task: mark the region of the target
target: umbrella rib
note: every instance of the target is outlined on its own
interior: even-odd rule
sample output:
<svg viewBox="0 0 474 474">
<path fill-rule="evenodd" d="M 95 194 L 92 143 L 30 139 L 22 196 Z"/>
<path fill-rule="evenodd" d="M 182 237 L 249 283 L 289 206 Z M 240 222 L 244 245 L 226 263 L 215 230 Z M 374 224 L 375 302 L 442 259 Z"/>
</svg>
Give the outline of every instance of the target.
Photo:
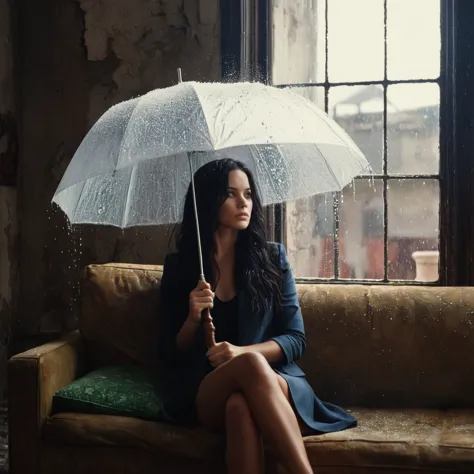
<svg viewBox="0 0 474 474">
<path fill-rule="evenodd" d="M 76 220 L 76 213 L 83 196 L 85 186 L 88 181 L 89 180 L 85 180 L 83 181 L 82 182 L 82 188 L 73 213 L 73 219 Z M 66 188 L 65 190 L 66 190 L 70 188 Z"/>
<path fill-rule="evenodd" d="M 322 119 L 331 130 L 338 138 L 343 144 L 347 145 L 346 139 L 341 136 L 338 129 L 334 127 L 335 123 L 330 117 L 321 110 L 319 108 L 317 105 L 300 95 L 292 92 L 293 94 L 297 96 L 307 109 L 313 112 L 316 111 L 318 112 L 318 117 Z M 353 140 L 348 136 L 348 137 L 353 143 Z"/>
<path fill-rule="evenodd" d="M 179 197 L 178 186 L 178 179 L 179 175 L 178 170 L 179 170 L 178 163 L 178 155 L 175 155 L 175 169 L 176 175 L 174 192 L 176 201 L 176 205 L 175 209 L 179 209 L 179 207 L 181 204 Z M 179 220 L 179 213 L 177 213 L 176 218 L 176 220 Z M 182 176 L 181 179 L 183 179 Z"/>
<path fill-rule="evenodd" d="M 269 170 L 268 167 L 264 167 L 266 173 L 268 177 L 268 180 L 271 185 L 274 192 L 275 198 L 278 194 L 277 191 L 276 187 Z M 256 151 L 256 152 L 261 158 L 261 153 L 258 146 L 252 145 L 250 145 L 249 148 Z M 279 202 L 280 198 L 278 195 L 278 200 L 277 202 Z M 260 161 L 265 162 L 263 159 Z"/>
<path fill-rule="evenodd" d="M 178 181 L 179 177 L 178 174 L 178 155 L 175 155 L 175 162 L 174 166 L 175 172 L 175 178 L 174 182 L 175 190 L 175 205 L 173 209 L 178 210 L 180 205 L 178 191 Z M 177 211 L 176 220 L 179 220 L 179 214 Z"/>
<path fill-rule="evenodd" d="M 208 136 L 211 146 L 212 150 L 215 150 L 215 144 L 209 128 L 209 122 L 206 115 L 204 107 L 199 95 L 196 90 L 194 86 L 192 89 L 197 98 L 198 101 L 201 107 L 201 110 L 205 120 L 204 121 L 206 125 L 208 134 Z"/>
<path fill-rule="evenodd" d="M 137 164 L 135 164 L 132 169 L 132 171 L 130 177 L 129 184 L 127 192 L 127 198 L 126 200 L 124 214 L 122 220 L 122 228 L 124 228 L 127 224 L 129 211 L 130 213 L 131 201 L 130 197 L 132 186 L 132 181 L 135 179 L 137 170 Z"/>
<path fill-rule="evenodd" d="M 132 113 L 131 113 L 124 131 L 121 139 L 120 142 L 119 150 L 117 154 L 117 161 L 115 164 L 115 170 L 117 170 L 119 161 L 119 157 L 121 156 L 122 147 L 124 140 L 129 128 L 130 123 L 132 122 L 132 118 L 136 112 L 138 106 L 143 99 L 146 95 L 146 93 L 144 96 L 140 97 L 135 106 L 133 109 Z"/>
<path fill-rule="evenodd" d="M 325 159 L 321 160 L 324 162 L 329 172 L 335 181 L 335 182 L 340 190 L 341 187 L 340 183 L 339 181 L 331 167 L 329 165 L 328 161 Z M 314 144 L 315 147 L 318 151 L 323 158 L 324 156 L 324 155 L 317 144 Z"/>
</svg>

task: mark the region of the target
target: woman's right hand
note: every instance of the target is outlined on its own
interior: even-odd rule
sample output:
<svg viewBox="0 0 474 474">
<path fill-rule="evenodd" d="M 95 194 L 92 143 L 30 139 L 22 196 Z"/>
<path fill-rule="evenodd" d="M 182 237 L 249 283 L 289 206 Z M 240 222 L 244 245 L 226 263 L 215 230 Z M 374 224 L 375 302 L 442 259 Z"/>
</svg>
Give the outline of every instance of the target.
<svg viewBox="0 0 474 474">
<path fill-rule="evenodd" d="M 203 310 L 213 308 L 214 294 L 211 290 L 210 286 L 206 281 L 200 280 L 196 288 L 190 293 L 189 298 L 189 314 L 188 316 L 194 323 L 199 324 L 201 321 L 201 315 Z"/>
</svg>

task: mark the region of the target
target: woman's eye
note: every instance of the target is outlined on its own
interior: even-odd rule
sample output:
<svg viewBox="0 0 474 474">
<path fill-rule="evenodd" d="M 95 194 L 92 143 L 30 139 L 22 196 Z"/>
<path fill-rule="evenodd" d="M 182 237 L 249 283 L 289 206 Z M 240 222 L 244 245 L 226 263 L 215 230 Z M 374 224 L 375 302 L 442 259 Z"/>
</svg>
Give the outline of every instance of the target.
<svg viewBox="0 0 474 474">
<path fill-rule="evenodd" d="M 252 198 L 252 194 L 251 193 L 247 193 L 246 195 L 246 199 L 251 199 Z"/>
<path fill-rule="evenodd" d="M 228 191 L 227 193 L 227 197 L 233 197 L 234 195 L 233 191 Z"/>
</svg>

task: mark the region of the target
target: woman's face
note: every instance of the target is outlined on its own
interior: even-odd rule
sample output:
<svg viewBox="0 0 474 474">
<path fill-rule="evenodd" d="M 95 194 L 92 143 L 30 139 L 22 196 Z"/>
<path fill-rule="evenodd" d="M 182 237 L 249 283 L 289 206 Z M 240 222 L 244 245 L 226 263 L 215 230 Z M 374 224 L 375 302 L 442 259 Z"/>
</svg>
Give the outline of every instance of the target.
<svg viewBox="0 0 474 474">
<path fill-rule="evenodd" d="M 219 209 L 219 222 L 220 226 L 236 230 L 244 230 L 249 226 L 253 205 L 250 184 L 246 173 L 240 170 L 232 170 L 228 176 L 228 182 L 227 197 Z"/>
</svg>

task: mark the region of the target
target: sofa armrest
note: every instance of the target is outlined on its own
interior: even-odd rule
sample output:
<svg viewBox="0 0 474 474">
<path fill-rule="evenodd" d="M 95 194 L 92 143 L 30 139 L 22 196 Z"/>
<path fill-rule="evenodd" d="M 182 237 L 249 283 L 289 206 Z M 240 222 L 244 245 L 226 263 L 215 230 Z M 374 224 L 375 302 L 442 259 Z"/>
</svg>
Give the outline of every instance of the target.
<svg viewBox="0 0 474 474">
<path fill-rule="evenodd" d="M 79 332 L 75 331 L 57 341 L 51 342 L 15 355 L 8 362 L 8 399 L 10 474 L 35 474 L 39 473 L 40 433 L 44 421 L 51 413 L 53 395 L 58 390 L 69 384 L 84 373 L 85 357 L 83 345 Z"/>
</svg>

